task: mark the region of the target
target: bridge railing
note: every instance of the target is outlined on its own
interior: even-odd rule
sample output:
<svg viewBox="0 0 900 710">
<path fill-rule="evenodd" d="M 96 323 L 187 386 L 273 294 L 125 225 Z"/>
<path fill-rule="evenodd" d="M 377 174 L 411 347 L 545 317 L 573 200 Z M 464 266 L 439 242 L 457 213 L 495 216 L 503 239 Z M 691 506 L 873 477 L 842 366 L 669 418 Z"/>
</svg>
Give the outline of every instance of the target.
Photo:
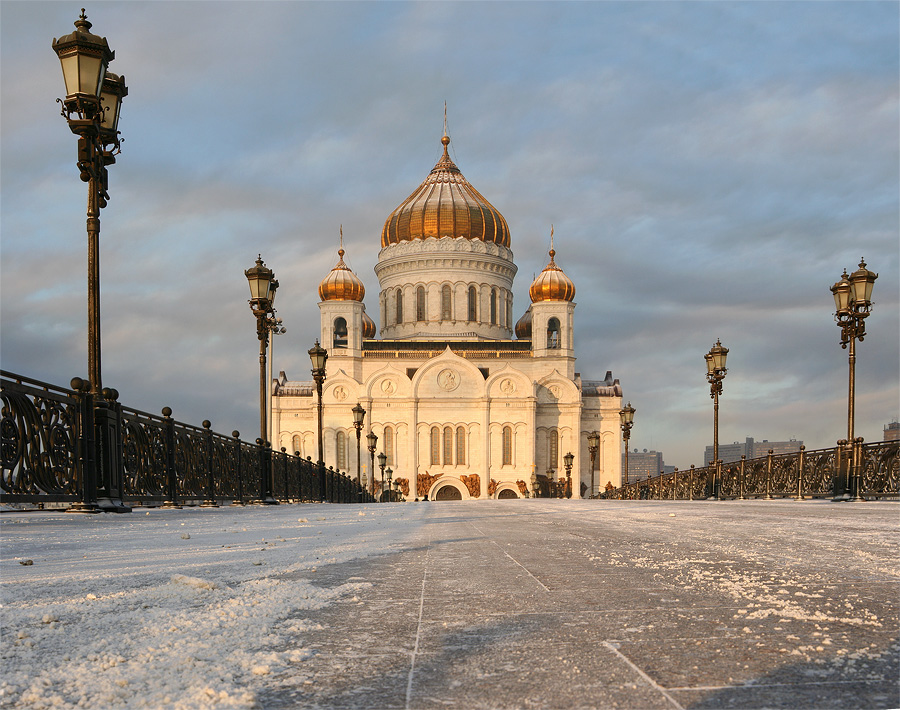
<svg viewBox="0 0 900 710">
<path fill-rule="evenodd" d="M 201 428 L 174 420 L 167 406 L 159 416 L 120 405 L 117 391 L 105 388 L 98 397 L 91 393 L 89 383 L 75 377 L 69 389 L 0 370 L 0 398 L 3 402 L 0 423 L 0 503 L 43 507 L 68 505 L 70 510 L 92 512 L 104 510 L 126 512 L 134 505 L 159 505 L 164 506 L 327 501 L 338 503 L 372 502 L 372 496 L 347 475 L 284 451 L 276 452 L 259 439 L 255 444 L 241 440 L 237 431 L 228 436 L 214 432 L 207 420 Z"/>
<path fill-rule="evenodd" d="M 860 479 L 859 494 L 861 498 L 872 499 L 900 496 L 900 442 L 892 441 L 865 443 L 858 439 L 852 447 L 843 446 L 807 451 L 802 445 L 799 451 L 777 455 L 770 451 L 767 456 L 720 464 L 718 471 L 714 465 L 683 470 L 633 482 L 600 495 L 608 499 L 662 499 L 697 500 L 715 497 L 730 499 L 771 498 L 843 498 L 848 492 L 848 465 L 852 457 Z"/>
</svg>

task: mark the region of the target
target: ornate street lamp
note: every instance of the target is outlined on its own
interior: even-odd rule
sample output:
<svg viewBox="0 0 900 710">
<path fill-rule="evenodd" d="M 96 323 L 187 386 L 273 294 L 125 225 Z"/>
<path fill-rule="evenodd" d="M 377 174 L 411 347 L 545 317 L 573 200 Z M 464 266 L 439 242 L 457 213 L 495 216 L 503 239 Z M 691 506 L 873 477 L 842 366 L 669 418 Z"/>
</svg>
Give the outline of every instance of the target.
<svg viewBox="0 0 900 710">
<path fill-rule="evenodd" d="M 374 461 L 375 455 L 375 451 L 378 439 L 377 435 L 372 430 L 366 435 L 367 443 L 367 448 L 369 452 L 371 465 L 370 467 L 371 485 L 371 493 L 374 498 L 374 490 L 375 482 L 374 471 L 375 465 Z"/>
<path fill-rule="evenodd" d="M 710 395 L 714 400 L 714 425 L 713 460 L 714 470 L 712 484 L 709 497 L 713 499 L 719 499 L 720 471 L 720 465 L 718 453 L 718 426 L 719 396 L 723 390 L 722 382 L 727 373 L 726 360 L 729 350 L 722 345 L 718 338 L 717 342 L 705 356 L 707 367 L 707 379 L 710 385 Z"/>
<path fill-rule="evenodd" d="M 308 352 L 312 366 L 312 375 L 316 385 L 318 401 L 318 423 L 317 427 L 318 447 L 318 462 L 320 466 L 324 466 L 323 425 L 323 407 L 322 390 L 323 384 L 326 378 L 326 365 L 328 354 L 326 350 L 320 345 L 317 339 L 314 346 Z"/>
<path fill-rule="evenodd" d="M 594 489 L 595 483 L 594 474 L 596 467 L 596 457 L 599 449 L 600 437 L 598 431 L 594 431 L 587 437 L 588 441 L 588 447 L 590 455 L 591 469 L 591 486 L 589 498 L 594 498 Z"/>
<path fill-rule="evenodd" d="M 361 467 L 361 448 L 360 444 L 361 438 L 361 431 L 365 417 L 366 411 L 358 402 L 352 409 L 354 426 L 356 430 L 357 446 L 357 486 L 361 485 L 360 471 Z"/>
<path fill-rule="evenodd" d="M 67 121 L 71 131 L 78 136 L 77 166 L 82 180 L 88 183 L 87 216 L 86 225 L 88 240 L 88 369 L 92 394 L 99 395 L 102 391 L 101 364 L 99 253 L 100 211 L 109 201 L 107 166 L 114 164 L 120 149 L 117 127 L 122 99 L 128 92 L 123 77 L 107 72 L 108 66 L 115 56 L 106 39 L 90 33 L 91 26 L 82 9 L 81 17 L 74 23 L 76 28 L 72 33 L 53 40 L 52 47 L 59 57 L 66 87 L 66 98 L 56 100 L 63 105 L 61 113 Z"/>
<path fill-rule="evenodd" d="M 633 425 L 633 418 L 636 410 L 631 406 L 629 401 L 627 406 L 620 410 L 620 424 L 622 431 L 625 453 L 624 485 L 628 485 L 628 477 L 629 471 L 628 467 L 629 457 L 629 446 L 630 432 Z"/>
<path fill-rule="evenodd" d="M 840 281 L 831 286 L 836 309 L 834 316 L 836 323 L 841 329 L 841 345 L 845 350 L 849 346 L 848 434 L 847 439 L 848 455 L 847 484 L 850 502 L 859 500 L 860 478 L 857 461 L 855 461 L 856 441 L 854 437 L 855 417 L 855 367 L 856 355 L 855 340 L 863 341 L 865 336 L 865 320 L 870 313 L 872 305 L 871 296 L 878 274 L 867 270 L 865 262 L 861 259 L 858 270 L 848 276 L 845 268 Z"/>
<path fill-rule="evenodd" d="M 539 481 L 536 473 L 532 473 L 531 478 L 531 486 L 533 493 L 533 498 L 538 498 L 540 490 Z"/>
<path fill-rule="evenodd" d="M 266 266 L 259 255 L 254 266 L 244 271 L 248 281 L 251 297 L 248 302 L 257 321 L 257 333 L 260 345 L 259 370 L 260 435 L 258 442 L 260 446 L 261 470 L 268 472 L 263 481 L 262 501 L 266 503 L 275 503 L 272 493 L 273 470 L 266 462 L 268 441 L 267 410 L 266 359 L 275 295 L 279 283 L 275 280 L 273 271 Z"/>
<path fill-rule="evenodd" d="M 381 473 L 381 495 L 383 501 L 384 491 L 384 480 L 385 468 L 387 460 L 387 457 L 384 452 L 379 452 L 378 457 L 379 465 Z"/>
<path fill-rule="evenodd" d="M 574 456 L 570 451 L 563 457 L 566 474 L 566 490 L 565 497 L 570 498 L 572 497 L 571 472 L 574 459 Z"/>
<path fill-rule="evenodd" d="M 393 503 L 392 486 L 392 477 L 393 471 L 390 467 L 386 469 L 387 479 L 387 483 L 388 501 Z M 381 497 L 384 498 L 384 490 Z"/>
</svg>

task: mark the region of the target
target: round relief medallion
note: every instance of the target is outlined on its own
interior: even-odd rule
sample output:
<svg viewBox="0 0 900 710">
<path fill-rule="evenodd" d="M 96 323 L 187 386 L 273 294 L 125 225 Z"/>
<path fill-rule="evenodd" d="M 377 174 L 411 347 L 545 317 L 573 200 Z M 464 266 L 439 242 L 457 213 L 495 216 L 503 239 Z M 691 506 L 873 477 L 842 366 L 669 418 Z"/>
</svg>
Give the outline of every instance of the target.
<svg viewBox="0 0 900 710">
<path fill-rule="evenodd" d="M 509 379 L 505 379 L 500 383 L 500 388 L 503 393 L 507 395 L 510 395 L 514 393 L 516 389 L 515 383 Z"/>
<path fill-rule="evenodd" d="M 558 400 L 561 395 L 561 388 L 557 385 L 552 385 L 548 388 L 550 393 L 553 398 Z"/>
<path fill-rule="evenodd" d="M 381 383 L 380 387 L 383 393 L 387 395 L 392 395 L 396 390 L 396 386 L 393 381 L 389 379 L 384 379 Z"/>
<path fill-rule="evenodd" d="M 441 371 L 438 375 L 437 380 L 440 387 L 446 391 L 451 391 L 456 389 L 459 384 L 459 374 L 453 370 L 448 368 Z"/>
<path fill-rule="evenodd" d="M 333 394 L 335 399 L 339 401 L 344 401 L 348 397 L 347 392 L 345 388 L 341 386 L 339 386 L 334 389 Z"/>
</svg>

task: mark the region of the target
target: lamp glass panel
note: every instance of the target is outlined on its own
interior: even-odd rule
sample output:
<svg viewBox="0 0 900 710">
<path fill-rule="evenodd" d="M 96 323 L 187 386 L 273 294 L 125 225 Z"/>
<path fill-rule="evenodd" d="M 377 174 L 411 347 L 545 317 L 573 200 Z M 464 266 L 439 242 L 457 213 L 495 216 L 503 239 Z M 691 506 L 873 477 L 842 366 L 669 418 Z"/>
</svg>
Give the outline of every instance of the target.
<svg viewBox="0 0 900 710">
<path fill-rule="evenodd" d="M 634 414 L 636 410 L 629 405 L 624 411 L 625 423 L 630 424 L 634 421 L 633 420 Z"/>
<path fill-rule="evenodd" d="M 856 278 L 851 277 L 850 285 L 850 289 L 853 301 L 860 305 L 866 304 L 870 301 L 875 279 L 870 279 L 863 275 L 860 277 Z"/>
<path fill-rule="evenodd" d="M 100 99 L 101 101 L 101 106 L 104 110 L 101 124 L 102 128 L 114 131 L 117 129 L 118 117 L 121 104 L 121 98 L 118 94 L 113 92 L 101 91 Z"/>
<path fill-rule="evenodd" d="M 65 83 L 67 96 L 79 93 L 79 59 L 77 53 L 71 53 L 60 57 L 61 65 Z"/>
<path fill-rule="evenodd" d="M 712 352 L 713 352 L 713 365 L 716 370 L 724 369 L 726 361 L 727 353 L 727 349 L 723 348 L 714 348 Z"/>
<path fill-rule="evenodd" d="M 78 54 L 78 81 L 79 85 L 78 92 L 95 96 L 99 96 L 100 91 L 105 73 L 105 66 L 101 58 L 82 54 Z"/>
<path fill-rule="evenodd" d="M 715 369 L 713 361 L 713 357 L 711 353 L 707 353 L 705 356 L 706 363 L 707 365 L 708 373 L 713 373 Z"/>
</svg>

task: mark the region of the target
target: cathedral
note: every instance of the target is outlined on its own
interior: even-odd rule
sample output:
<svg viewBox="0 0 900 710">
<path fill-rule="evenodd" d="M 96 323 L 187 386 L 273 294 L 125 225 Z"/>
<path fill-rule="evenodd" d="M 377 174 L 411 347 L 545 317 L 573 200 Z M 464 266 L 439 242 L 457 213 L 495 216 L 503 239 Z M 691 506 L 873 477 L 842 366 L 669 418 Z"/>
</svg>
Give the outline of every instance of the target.
<svg viewBox="0 0 900 710">
<path fill-rule="evenodd" d="M 378 495 L 383 476 L 366 447 L 366 434 L 377 435 L 377 450 L 407 500 L 495 499 L 557 494 L 586 497 L 609 486 L 620 486 L 621 458 L 619 427 L 623 392 L 609 371 L 603 380 L 584 379 L 575 369 L 574 331 L 575 285 L 557 263 L 551 235 L 549 262 L 531 284 L 529 307 L 515 324 L 512 287 L 516 272 L 508 224 L 502 214 L 469 183 L 448 155 L 449 137 L 443 134 L 443 154 L 424 181 L 385 219 L 375 272 L 380 286 L 377 315 L 381 331 L 366 310 L 364 284 L 345 263 L 342 244 L 337 263 L 319 284 L 320 342 L 328 353 L 323 394 L 324 463 L 354 476 L 357 469 L 357 444 L 352 409 L 358 402 L 365 410 L 360 465 L 366 485 Z M 272 384 L 271 415 L 274 446 L 317 459 L 317 399 L 314 381 L 290 381 L 282 371 Z M 593 473 L 587 437 L 600 434 Z"/>
</svg>

